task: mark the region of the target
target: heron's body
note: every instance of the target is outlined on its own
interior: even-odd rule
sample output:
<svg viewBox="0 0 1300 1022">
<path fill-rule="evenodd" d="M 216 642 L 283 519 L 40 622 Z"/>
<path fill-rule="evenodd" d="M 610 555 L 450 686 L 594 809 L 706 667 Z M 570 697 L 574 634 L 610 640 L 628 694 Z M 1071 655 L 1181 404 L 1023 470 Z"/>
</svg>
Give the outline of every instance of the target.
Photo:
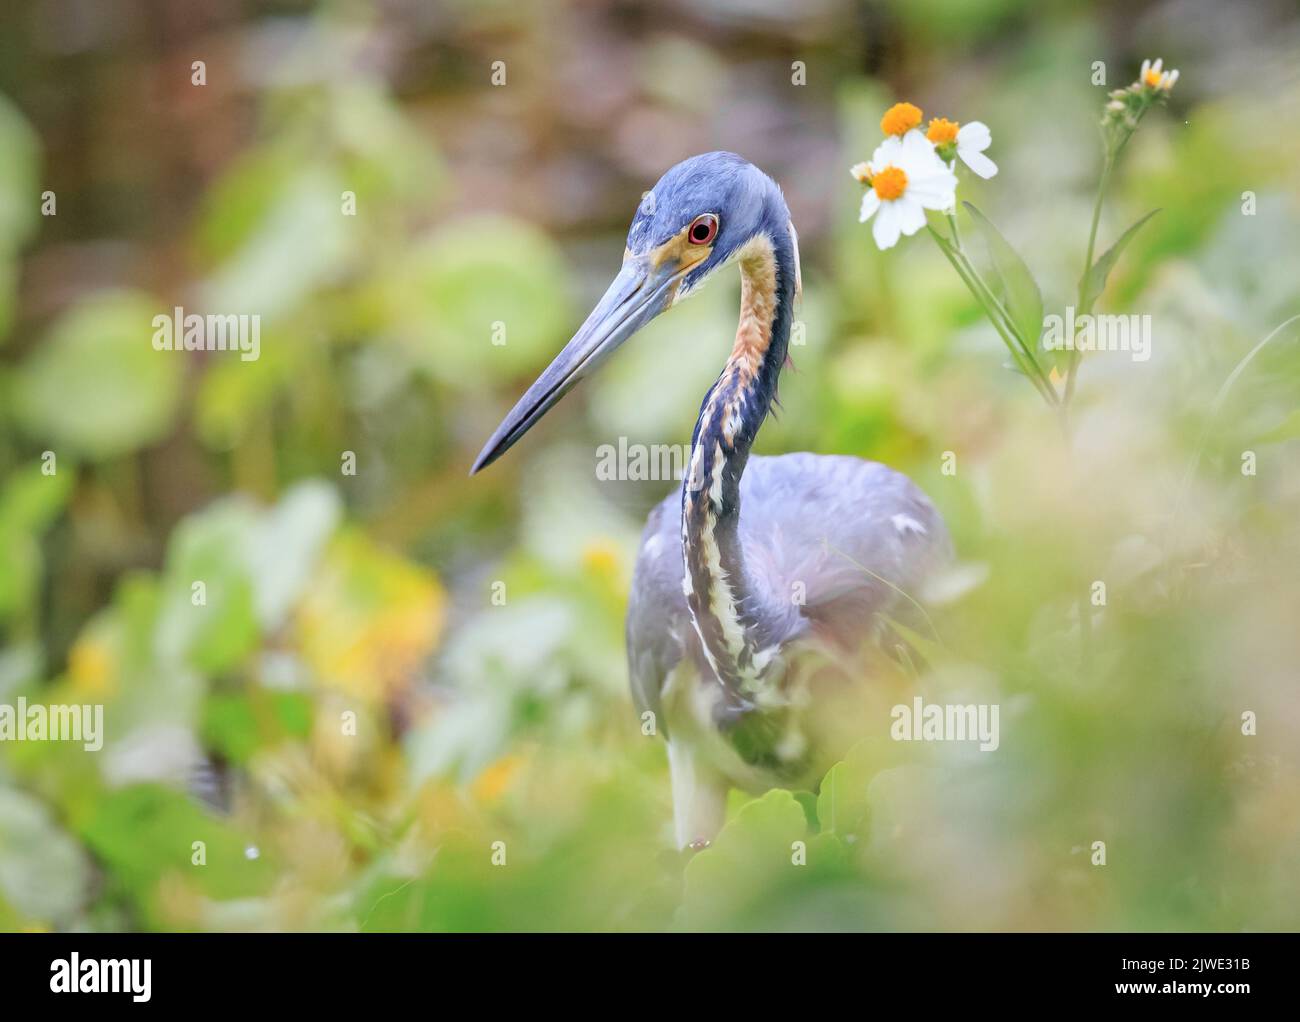
<svg viewBox="0 0 1300 1022">
<path fill-rule="evenodd" d="M 831 760 L 845 751 L 825 733 L 828 715 L 852 734 L 842 706 L 828 714 L 827 700 L 854 701 L 853 681 L 840 675 L 865 668 L 861 648 L 877 639 L 890 614 L 908 615 L 929 571 L 947 555 L 948 535 L 934 506 L 906 477 L 881 465 L 852 457 L 801 453 L 750 459 L 740 485 L 739 543 L 744 552 L 744 598 L 769 610 L 762 616 L 774 652 L 761 681 L 745 693 L 754 708 L 734 715 L 738 719 L 717 721 L 721 682 L 704 652 L 684 591 L 684 559 L 680 493 L 667 498 L 650 513 L 638 556 L 626 620 L 630 685 L 638 708 L 662 719 L 670 748 L 679 844 L 710 839 L 719 824 L 727 786 L 758 792 L 779 784 L 800 785 L 818 780 Z"/>
<path fill-rule="evenodd" d="M 677 838 L 681 846 L 710 841 L 722 823 L 726 791 L 731 784 L 753 790 L 808 781 L 852 732 L 856 698 L 869 681 L 856 654 L 878 634 L 895 605 L 912 602 L 927 574 L 948 552 L 948 537 L 937 511 L 913 483 L 883 466 L 848 457 L 802 454 L 750 459 L 750 448 L 769 410 L 786 357 L 799 274 L 797 241 L 781 191 L 766 175 L 734 154 L 712 153 L 685 161 L 666 173 L 639 209 L 629 233 L 623 271 L 574 339 L 520 401 L 481 453 L 476 470 L 499 456 L 574 384 L 647 320 L 668 308 L 721 266 L 736 262 L 742 278 L 741 311 L 731 353 L 701 406 L 683 488 L 652 511 L 638 557 L 626 625 L 632 691 L 641 710 L 652 712 L 668 740 Z"/>
</svg>

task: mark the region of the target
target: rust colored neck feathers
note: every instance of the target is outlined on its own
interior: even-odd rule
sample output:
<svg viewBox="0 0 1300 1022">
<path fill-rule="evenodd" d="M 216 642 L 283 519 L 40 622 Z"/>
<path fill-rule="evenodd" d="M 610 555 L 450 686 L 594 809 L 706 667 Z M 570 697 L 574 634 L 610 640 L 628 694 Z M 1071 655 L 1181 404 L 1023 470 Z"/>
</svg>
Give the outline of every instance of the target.
<svg viewBox="0 0 1300 1022">
<path fill-rule="evenodd" d="M 704 400 L 694 435 L 689 470 L 683 486 L 684 591 L 706 656 L 723 687 L 724 700 L 734 711 L 742 708 L 758 681 L 770 652 L 765 654 L 756 598 L 747 578 L 738 532 L 740 504 L 739 484 L 752 444 L 774 397 L 777 376 L 784 361 L 789 328 L 788 305 L 792 288 L 779 271 L 777 253 L 770 239 L 761 235 L 743 249 L 738 256 L 742 279 L 740 314 L 733 349 L 719 377 Z"/>
</svg>

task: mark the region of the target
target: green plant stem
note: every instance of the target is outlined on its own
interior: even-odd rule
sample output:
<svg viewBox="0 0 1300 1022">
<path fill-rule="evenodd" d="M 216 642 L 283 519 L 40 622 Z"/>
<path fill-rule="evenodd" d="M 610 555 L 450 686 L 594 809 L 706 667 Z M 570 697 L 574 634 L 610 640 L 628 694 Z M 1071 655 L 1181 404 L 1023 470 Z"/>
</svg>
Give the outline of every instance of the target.
<svg viewBox="0 0 1300 1022">
<path fill-rule="evenodd" d="M 987 316 L 1003 340 L 1020 370 L 1039 392 L 1049 406 L 1056 407 L 1059 403 L 1058 395 L 1012 324 L 1008 313 L 979 274 L 963 250 L 927 224 L 928 230 L 965 284 L 984 309 Z M 953 222 L 954 235 L 959 239 Z"/>
<path fill-rule="evenodd" d="M 951 212 L 946 214 L 947 219 L 951 227 L 952 232 L 952 240 L 956 248 L 960 251 L 964 253 L 964 248 L 955 212 Z"/>
<path fill-rule="evenodd" d="M 1021 371 L 1037 385 L 1037 381 L 1023 361 L 1022 356 L 1014 342 L 1008 336 L 1001 322 L 986 301 L 977 283 L 971 278 L 956 251 L 946 239 L 931 227 L 927 227 L 938 245 L 971 293 L 978 300 L 1011 353 Z"/>
<path fill-rule="evenodd" d="M 1022 337 L 1008 310 L 984 280 L 970 259 L 963 246 L 955 214 L 947 214 L 953 233 L 953 240 L 955 249 L 970 275 L 981 287 L 987 300 L 1002 320 L 1003 326 L 1015 339 L 1023 352 L 1025 359 L 1034 369 L 1042 385 L 1050 394 L 1050 403 L 1057 404 L 1057 396 L 1049 378 L 1042 370 L 1026 338 Z"/>
<path fill-rule="evenodd" d="M 1118 149 L 1107 152 L 1099 180 L 1091 220 L 1082 274 L 1080 278 L 1076 322 L 1091 312 L 1091 302 L 1087 300 L 1087 283 L 1092 269 L 1101 213 Z M 1069 414 L 1076 387 L 1082 352 L 1072 342 L 1068 361 L 1066 378 L 1061 407 L 1062 426 L 1068 447 L 1072 438 Z M 1080 645 L 1080 668 L 1086 675 L 1091 670 L 1092 631 L 1091 608 L 1089 599 L 1081 599 L 1079 603 Z"/>
<path fill-rule="evenodd" d="M 1082 274 L 1080 278 L 1076 322 L 1082 317 L 1091 314 L 1091 302 L 1087 300 L 1087 284 L 1093 265 L 1101 212 L 1118 150 L 1107 153 L 1100 177 L 1092 214 Z M 1076 388 L 1082 353 L 1076 345 L 1072 343 L 1068 363 L 1062 406 L 1062 417 L 1068 443 L 1070 436 L 1069 413 Z M 1090 671 L 1091 665 L 1092 632 L 1091 609 L 1089 600 L 1083 599 L 1079 605 L 1081 669 L 1086 673 Z"/>
<path fill-rule="evenodd" d="M 1092 269 L 1100 218 L 1105 196 L 1115 161 L 1115 153 L 1108 153 L 1105 159 L 1095 199 L 1082 274 L 1080 278 L 1076 321 L 1091 312 L 1091 302 L 1086 301 L 1087 281 Z M 1072 342 L 1069 355 L 1063 401 L 1064 407 L 1068 410 L 1074 395 L 1079 365 L 1082 354 Z"/>
</svg>

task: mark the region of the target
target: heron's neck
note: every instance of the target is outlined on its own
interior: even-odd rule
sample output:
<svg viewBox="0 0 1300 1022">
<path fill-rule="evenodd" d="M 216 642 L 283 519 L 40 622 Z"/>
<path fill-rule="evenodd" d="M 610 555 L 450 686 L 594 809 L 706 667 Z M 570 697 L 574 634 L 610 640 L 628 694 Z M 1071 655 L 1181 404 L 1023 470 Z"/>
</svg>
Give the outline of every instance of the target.
<svg viewBox="0 0 1300 1022">
<path fill-rule="evenodd" d="M 797 271 L 793 237 L 782 230 L 776 238 L 760 235 L 739 254 L 742 283 L 740 317 L 732 354 L 703 402 L 693 436 L 691 458 L 683 485 L 682 522 L 685 565 L 684 591 L 706 655 L 729 697 L 753 691 L 780 636 L 769 634 L 776 619 L 783 616 L 747 572 L 739 532 L 740 482 L 753 442 L 775 396 L 778 376 L 786 360 Z"/>
</svg>

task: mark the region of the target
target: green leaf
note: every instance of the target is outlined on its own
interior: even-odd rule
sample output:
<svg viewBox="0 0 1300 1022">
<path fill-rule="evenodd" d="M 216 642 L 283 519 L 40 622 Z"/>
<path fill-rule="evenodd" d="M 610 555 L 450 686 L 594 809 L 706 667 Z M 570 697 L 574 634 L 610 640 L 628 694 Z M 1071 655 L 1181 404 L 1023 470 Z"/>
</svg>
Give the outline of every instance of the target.
<svg viewBox="0 0 1300 1022">
<path fill-rule="evenodd" d="M 684 872 L 683 918 L 689 927 L 700 929 L 728 928 L 735 925 L 737 917 L 749 909 L 760 891 L 770 891 L 783 882 L 797 879 L 792 862 L 793 842 L 808 840 L 808 828 L 804 810 L 790 791 L 774 788 L 765 795 L 746 804 L 725 826 L 711 846 L 692 858 Z"/>
<path fill-rule="evenodd" d="M 36 132 L 18 108 L 4 96 L 0 94 L 0 152 L 4 153 L 4 159 L 0 161 L 0 257 L 15 251 L 36 231 L 41 200 L 39 191 L 40 143 Z"/>
<path fill-rule="evenodd" d="M 164 310 L 155 300 L 139 292 L 118 291 L 95 294 L 62 316 L 15 374 L 13 412 L 20 426 L 35 440 L 62 455 L 64 449 L 95 459 L 112 457 L 158 441 L 169 433 L 179 404 L 184 360 L 174 352 L 157 352 L 152 346 L 152 318 Z"/>
<path fill-rule="evenodd" d="M 1080 312 L 1091 310 L 1092 306 L 1103 291 L 1110 273 L 1124 249 L 1143 225 L 1160 210 L 1155 208 L 1130 226 L 1110 248 L 1094 263 L 1080 283 Z"/>
<path fill-rule="evenodd" d="M 46 473 L 41 463 L 32 463 L 14 472 L 5 482 L 4 490 L 0 492 L 0 522 L 12 528 L 35 532 L 43 530 L 63 511 L 73 487 L 73 473 Z"/>
<path fill-rule="evenodd" d="M 378 281 L 391 323 L 386 331 L 408 347 L 412 362 L 458 388 L 495 385 L 516 375 L 532 375 L 547 363 L 577 324 L 569 302 L 568 270 L 561 251 L 550 237 L 527 223 L 491 216 L 476 216 L 445 225 L 432 238 L 401 254 L 394 266 L 382 269 Z"/>
<path fill-rule="evenodd" d="M 193 408 L 194 429 L 204 444 L 215 450 L 228 451 L 238 447 L 264 421 L 277 397 L 286 392 L 292 392 L 296 382 L 301 379 L 301 367 L 304 356 L 316 356 L 299 342 L 296 335 L 290 333 L 277 336 L 275 344 L 263 344 L 257 361 L 246 362 L 237 358 L 214 359 L 206 367 L 199 381 Z"/>
<path fill-rule="evenodd" d="M 822 833 L 835 835 L 852 843 L 867 836 L 871 814 L 868 799 L 868 788 L 871 780 L 879 772 L 897 761 L 900 750 L 895 747 L 897 743 L 887 742 L 877 736 L 862 740 L 849 749 L 842 760 L 831 767 L 821 782 L 817 798 L 817 814 Z"/>
<path fill-rule="evenodd" d="M 204 311 L 259 314 L 264 328 L 297 308 L 308 296 L 341 273 L 353 254 L 357 240 L 340 213 L 340 195 L 347 185 L 342 178 L 323 166 L 307 164 L 288 177 L 258 218 L 255 212 L 269 197 L 260 195 L 249 199 L 243 215 L 254 224 L 242 244 L 206 281 L 202 291 Z M 212 246 L 224 250 L 233 239 L 221 237 Z"/>
<path fill-rule="evenodd" d="M 230 497 L 182 520 L 169 542 L 164 583 L 164 604 L 157 628 L 156 650 L 166 663 L 184 662 L 207 674 L 221 673 L 238 665 L 256 646 L 260 633 L 271 632 L 283 625 L 304 590 L 340 514 L 338 496 L 325 482 L 307 481 L 292 487 L 275 507 L 262 512 L 244 497 Z M 202 582 L 202 600 L 196 598 L 195 583 Z"/>
<path fill-rule="evenodd" d="M 838 835 L 855 834 L 864 829 L 869 817 L 869 807 L 866 801 L 866 784 L 852 764 L 842 761 L 833 766 L 824 777 L 817 799 L 817 817 L 824 833 L 832 833 Z"/>
<path fill-rule="evenodd" d="M 231 822 L 210 815 L 184 793 L 148 783 L 126 787 L 103 796 L 87 819 L 80 821 L 79 834 L 122 891 L 146 909 L 155 924 L 162 919 L 159 885 L 168 877 L 185 881 L 201 894 L 220 899 L 245 898 L 265 892 L 274 880 L 277 868 L 266 854 L 250 859 L 245 850 L 250 842 Z M 202 842 L 204 865 L 195 863 L 196 842 Z"/>
<path fill-rule="evenodd" d="M 0 902 L 7 901 L 26 917 L 46 923 L 68 926 L 89 892 L 90 865 L 81 847 L 58 826 L 45 804 L 25 792 L 0 786 Z"/>
<path fill-rule="evenodd" d="M 246 500 L 232 497 L 181 521 L 170 540 L 163 583 L 163 602 L 156 628 L 155 649 L 164 664 L 185 663 L 201 672 L 215 674 L 232 669 L 255 649 L 259 633 L 255 614 L 253 585 L 244 552 L 249 536 L 257 527 L 257 512 Z M 201 598 L 194 588 L 201 583 Z"/>
<path fill-rule="evenodd" d="M 1039 338 L 1043 329 L 1043 302 L 1038 286 L 1023 259 L 989 220 L 971 202 L 963 202 L 984 236 L 992 263 L 995 285 L 1000 290 L 1002 299 L 1015 329 L 1031 352 L 1036 352 Z"/>
<path fill-rule="evenodd" d="M 69 471 L 46 476 L 40 464 L 34 463 L 13 473 L 0 491 L 0 563 L 6 567 L 0 573 L 0 622 L 17 613 L 35 613 L 44 561 L 39 539 L 52 520 L 62 512 L 72 488 L 74 474 Z"/>
<path fill-rule="evenodd" d="M 271 692 L 258 690 L 245 693 L 219 693 L 209 698 L 205 707 L 201 733 L 205 744 L 235 763 L 246 765 L 258 750 L 272 746 L 286 739 L 305 739 L 311 731 L 311 701 L 305 694 L 294 692 Z"/>
</svg>

